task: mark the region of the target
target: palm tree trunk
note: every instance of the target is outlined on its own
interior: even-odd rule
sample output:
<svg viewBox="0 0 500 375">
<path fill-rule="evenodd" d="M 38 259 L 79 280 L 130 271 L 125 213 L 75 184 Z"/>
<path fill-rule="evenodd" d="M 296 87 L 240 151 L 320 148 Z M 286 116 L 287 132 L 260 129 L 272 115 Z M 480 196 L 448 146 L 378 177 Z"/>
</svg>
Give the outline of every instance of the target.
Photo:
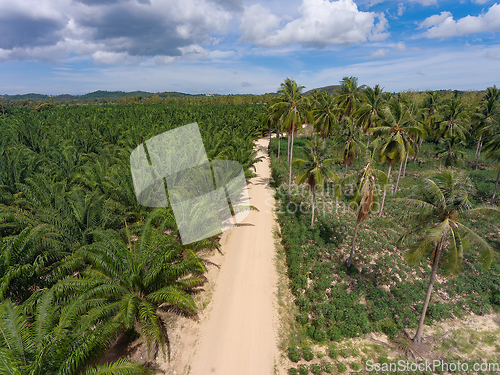
<svg viewBox="0 0 500 375">
<path fill-rule="evenodd" d="M 294 135 L 293 134 L 294 127 L 292 124 L 291 141 L 290 153 L 289 168 L 289 174 L 288 193 L 288 201 L 289 203 L 290 199 L 291 181 L 292 179 L 292 167 L 293 149 L 293 139 Z"/>
<path fill-rule="evenodd" d="M 443 238 L 442 237 L 437 246 L 433 262 L 431 274 L 429 282 L 428 288 L 423 307 L 422 311 L 417 330 L 415 336 L 412 341 L 416 343 L 420 343 L 426 311 L 429 303 L 437 271 L 440 255 L 441 255 Z"/>
<path fill-rule="evenodd" d="M 403 172 L 403 176 L 402 176 L 404 179 L 406 172 L 407 163 L 409 155 L 409 151 L 407 151 L 405 161 Z"/>
<path fill-rule="evenodd" d="M 323 147 L 326 147 L 326 137 L 323 137 Z"/>
<path fill-rule="evenodd" d="M 388 178 L 386 186 L 385 185 L 384 189 L 381 206 L 380 209 L 378 217 L 381 217 L 383 212 L 383 209 L 385 201 L 387 188 L 387 184 L 389 183 L 391 170 L 392 168 L 392 164 L 389 164 L 388 174 Z"/>
<path fill-rule="evenodd" d="M 346 176 L 347 172 L 347 167 L 348 167 L 346 163 L 344 173 L 344 178 Z"/>
<path fill-rule="evenodd" d="M 499 182 L 500 176 L 500 169 L 499 172 L 498 171 L 495 187 L 492 198 L 491 199 L 490 204 L 493 205 Z"/>
<path fill-rule="evenodd" d="M 478 170 L 478 164 L 480 155 L 481 153 L 482 143 L 480 140 L 480 143 L 478 145 L 476 161 L 475 170 Z"/>
<path fill-rule="evenodd" d="M 478 142 L 476 150 L 475 156 L 476 158 L 479 151 L 482 138 L 482 134 L 481 134 L 479 139 Z"/>
<path fill-rule="evenodd" d="M 403 159 L 401 159 L 398 175 L 397 181 L 394 189 L 393 193 L 396 193 L 398 187 L 401 174 L 403 163 Z"/>
<path fill-rule="evenodd" d="M 440 158 L 440 162 L 439 169 L 441 171 L 442 164 L 442 160 Z"/>
<path fill-rule="evenodd" d="M 354 234 L 353 241 L 349 258 L 346 266 L 349 268 L 351 266 L 352 262 L 353 255 L 355 247 L 356 240 L 359 227 L 360 222 L 358 221 L 357 221 Z"/>
<path fill-rule="evenodd" d="M 368 148 L 370 143 L 370 136 L 368 133 L 367 137 L 368 137 L 367 141 L 366 148 Z"/>
<path fill-rule="evenodd" d="M 288 138 L 287 153 L 287 161 L 290 162 L 290 133 L 288 133 L 287 138 Z"/>
<path fill-rule="evenodd" d="M 280 129 L 278 129 L 278 161 L 280 157 L 280 142 L 281 138 Z"/>
<path fill-rule="evenodd" d="M 269 131 L 269 142 L 271 142 L 271 137 L 272 139 L 271 135 L 272 137 L 272 124 L 270 124 Z"/>
<path fill-rule="evenodd" d="M 312 214 L 311 225 L 311 229 L 313 229 L 314 218 L 315 210 L 315 194 L 316 190 L 314 185 L 312 188 L 313 192 L 312 205 Z"/>
</svg>

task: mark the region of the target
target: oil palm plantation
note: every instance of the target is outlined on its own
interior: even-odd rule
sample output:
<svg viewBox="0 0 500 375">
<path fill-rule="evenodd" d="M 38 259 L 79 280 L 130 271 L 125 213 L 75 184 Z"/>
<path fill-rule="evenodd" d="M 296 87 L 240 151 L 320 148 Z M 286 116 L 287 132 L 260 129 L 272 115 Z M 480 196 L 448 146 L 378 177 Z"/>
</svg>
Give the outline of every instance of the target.
<svg viewBox="0 0 500 375">
<path fill-rule="evenodd" d="M 273 111 L 278 119 L 282 121 L 283 128 L 287 130 L 290 138 L 289 167 L 288 196 L 287 197 L 290 201 L 290 192 L 292 180 L 293 141 L 297 126 L 302 124 L 304 119 L 309 114 L 310 116 L 308 101 L 306 97 L 302 96 L 302 91 L 305 86 L 300 86 L 292 79 L 286 78 L 280 89 L 278 93 L 280 97 L 279 101 L 270 107 L 270 111 Z M 308 122 L 312 123 L 312 115 Z"/>
<path fill-rule="evenodd" d="M 143 367 L 127 360 L 123 360 L 99 366 L 85 365 L 100 359 L 115 337 L 117 329 L 120 325 L 116 320 L 106 320 L 108 314 L 99 306 L 103 301 L 94 300 L 90 303 L 85 293 L 69 303 L 65 303 L 63 298 L 57 298 L 53 290 L 41 289 L 33 295 L 32 299 L 24 307 L 18 306 L 7 300 L 0 303 L 0 374 L 26 375 L 52 374 L 56 375 L 89 374 L 109 374 L 122 375 L 143 374 L 147 372 Z M 27 315 L 23 310 L 30 310 Z"/>
<path fill-rule="evenodd" d="M 128 242 L 124 241 L 116 231 L 99 231 L 95 233 L 96 242 L 81 248 L 65 261 L 65 270 L 78 270 L 82 263 L 88 263 L 88 267 L 79 272 L 77 277 L 66 279 L 55 286 L 56 290 L 64 292 L 66 296 L 76 296 L 84 292 L 95 298 L 106 298 L 106 308 L 113 313 L 112 318 L 122 324 L 122 329 L 135 330 L 145 339 L 149 349 L 161 349 L 163 353 L 168 340 L 166 325 L 161 316 L 162 312 L 173 312 L 195 316 L 197 308 L 192 296 L 204 282 L 203 274 L 205 270 L 204 262 L 189 248 L 183 247 L 177 239 L 163 233 L 169 220 L 167 209 L 161 208 L 151 212 L 136 242 L 129 237 Z"/>
<path fill-rule="evenodd" d="M 415 212 L 397 219 L 410 226 L 409 230 L 399 239 L 400 243 L 405 245 L 410 241 L 410 249 L 406 256 L 409 263 L 415 263 L 429 254 L 432 265 L 429 283 L 417 330 L 413 342 L 421 343 L 424 320 L 427 308 L 429 304 L 438 267 L 441 263 L 447 274 L 453 274 L 461 271 L 464 252 L 470 248 L 481 249 L 480 261 L 486 269 L 490 267 L 495 257 L 494 251 L 487 241 L 477 234 L 464 223 L 464 219 L 472 215 L 483 214 L 488 214 L 490 218 L 500 218 L 500 211 L 497 207 L 485 206 L 473 208 L 469 199 L 474 186 L 466 173 L 456 173 L 450 170 L 444 170 L 443 172 L 416 182 L 414 188 L 414 193 L 406 198 L 399 200 L 409 207 L 415 208 Z"/>
<path fill-rule="evenodd" d="M 299 158 L 293 159 L 293 164 L 305 171 L 297 177 L 296 183 L 299 185 L 305 182 L 307 183 L 312 193 L 312 208 L 311 229 L 314 225 L 315 203 L 317 190 L 323 189 L 323 186 L 326 179 L 336 183 L 337 177 L 330 167 L 333 163 L 333 159 L 325 159 L 325 147 L 322 145 L 320 140 L 311 141 L 306 143 L 306 148 L 300 148 L 303 159 Z"/>
</svg>

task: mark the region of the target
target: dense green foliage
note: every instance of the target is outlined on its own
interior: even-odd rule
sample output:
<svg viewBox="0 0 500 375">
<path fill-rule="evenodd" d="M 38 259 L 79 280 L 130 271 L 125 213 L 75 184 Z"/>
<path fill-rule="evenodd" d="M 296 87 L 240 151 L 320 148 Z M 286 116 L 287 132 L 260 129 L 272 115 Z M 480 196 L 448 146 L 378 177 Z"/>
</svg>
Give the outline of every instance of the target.
<svg viewBox="0 0 500 375">
<path fill-rule="evenodd" d="M 4 119 L 0 118 L 0 286 L 0 301 L 5 300 L 1 306 L 13 316 L 5 324 L 23 337 L 24 347 L 12 347 L 9 336 L 0 343 L 0 350 L 10 361 L 6 366 L 15 373 L 78 373 L 99 359 L 120 333 L 143 336 L 151 355 L 160 350 L 165 353 L 168 329 L 163 318 L 170 313 L 196 315 L 197 309 L 193 296 L 204 283 L 205 262 L 196 254 L 200 249 L 217 247 L 217 239 L 213 238 L 183 246 L 170 209 L 154 209 L 138 205 L 134 191 L 129 160 L 131 151 L 149 138 L 182 125 L 197 121 L 209 160 L 222 159 L 235 160 L 242 164 L 248 177 L 252 174 L 250 168 L 257 159 L 252 145 L 260 129 L 259 115 L 265 110 L 264 106 L 240 105 L 194 106 L 138 104 L 134 105 L 68 106 L 47 106 L 44 110 L 28 108 L 11 108 Z M 133 364 L 121 361 L 109 366 L 108 373 L 131 374 L 142 369 Z M 105 372 L 104 367 L 91 370 L 96 373 Z"/>
<path fill-rule="evenodd" d="M 294 147 L 303 147 L 307 139 L 317 137 L 325 139 L 327 157 L 335 161 L 329 166 L 339 176 L 337 186 L 343 194 L 335 194 L 334 179 L 322 186 L 322 193 L 317 193 L 315 226 L 311 229 L 311 193 L 301 187 L 293 187 L 289 202 L 286 194 L 288 177 L 287 142 L 282 140 L 278 151 L 278 139 L 273 139 L 270 145 L 273 179 L 279 201 L 278 217 L 282 243 L 285 249 L 291 290 L 299 310 L 296 320 L 308 337 L 317 342 L 337 341 L 374 331 L 383 332 L 393 339 L 405 328 L 416 329 L 429 283 L 429 259 L 422 258 L 411 264 L 406 261 L 408 246 L 397 240 L 410 229 L 409 222 L 400 219 L 408 214 L 423 215 L 422 206 L 412 209 L 403 199 L 413 193 L 414 182 L 439 171 L 446 164 L 470 175 L 473 188 L 467 192 L 470 206 L 475 207 L 490 200 L 495 188 L 496 170 L 481 161 L 477 171 L 473 170 L 479 157 L 476 148 L 478 139 L 490 145 L 486 150 L 496 150 L 498 140 L 491 134 L 473 130 L 481 128 L 477 123 L 488 99 L 481 94 L 467 93 L 406 93 L 391 95 L 378 91 L 377 112 L 369 110 L 375 106 L 374 89 L 358 87 L 356 79 L 345 77 L 333 101 L 332 111 L 338 111 L 339 117 L 334 129 L 323 130 L 322 107 L 327 98 L 326 94 L 312 93 L 311 110 L 320 125 L 311 131 L 307 126 L 293 138 Z M 471 230 L 463 235 L 468 241 L 455 246 L 455 258 L 448 256 L 440 260 L 438 271 L 439 279 L 435 282 L 431 302 L 425 314 L 425 323 L 462 316 L 468 313 L 483 314 L 499 310 L 500 265 L 490 257 L 486 259 L 478 245 L 483 239 L 496 256 L 500 247 L 498 236 L 498 221 L 494 216 L 474 217 L 463 215 L 458 225 L 464 225 Z M 361 186 L 359 182 L 366 161 L 361 157 L 353 160 L 353 178 L 343 180 L 347 141 L 335 136 L 354 124 L 358 124 L 368 133 L 352 136 L 358 144 L 367 144 L 376 167 L 382 169 L 386 160 L 398 165 L 399 188 L 390 189 L 382 218 L 368 217 L 360 234 L 353 267 L 345 267 L 349 244 L 356 227 L 356 210 L 349 206 Z M 499 104 L 490 107 L 489 129 L 500 129 Z M 457 266 L 454 270 L 455 276 L 446 278 L 452 260 Z M 385 186 L 382 181 L 374 193 L 382 196 Z M 415 232 L 408 235 L 408 245 L 419 238 Z M 291 173 L 298 177 L 305 172 L 297 166 Z M 330 354 L 334 359 L 340 353 L 333 348 Z M 483 264 L 492 266 L 484 272 Z"/>
</svg>

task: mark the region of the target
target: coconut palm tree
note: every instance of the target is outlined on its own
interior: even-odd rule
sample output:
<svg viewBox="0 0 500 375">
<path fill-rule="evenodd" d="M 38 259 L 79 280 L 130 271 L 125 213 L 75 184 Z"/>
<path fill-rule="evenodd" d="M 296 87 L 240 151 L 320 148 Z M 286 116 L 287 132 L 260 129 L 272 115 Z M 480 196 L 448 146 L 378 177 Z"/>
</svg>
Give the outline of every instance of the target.
<svg viewBox="0 0 500 375">
<path fill-rule="evenodd" d="M 340 128 L 335 138 L 336 144 L 342 147 L 342 157 L 344 168 L 344 178 L 346 175 L 348 166 L 352 165 L 355 159 L 360 153 L 360 152 L 366 148 L 364 144 L 360 141 L 361 135 L 361 130 L 355 123 L 351 117 L 344 117 Z"/>
<path fill-rule="evenodd" d="M 319 93 L 318 96 L 318 102 L 316 108 L 312 111 L 314 120 L 314 125 L 316 130 L 322 136 L 324 145 L 326 145 L 326 140 L 333 132 L 338 126 L 337 117 L 338 119 L 339 110 L 336 105 L 334 97 L 326 93 Z"/>
<path fill-rule="evenodd" d="M 470 116 L 467 112 L 467 108 L 460 98 L 456 96 L 454 96 L 445 103 L 442 120 L 440 123 L 438 131 L 438 137 L 436 140 L 442 137 L 457 136 L 464 140 L 465 140 L 465 135 L 469 129 Z"/>
<path fill-rule="evenodd" d="M 298 86 L 294 79 L 286 78 L 277 94 L 280 94 L 280 101 L 274 104 L 270 108 L 270 110 L 274 111 L 279 119 L 283 121 L 282 126 L 288 131 L 290 143 L 289 162 L 289 178 L 287 199 L 290 200 L 290 192 L 292 180 L 293 141 L 294 135 L 297 129 L 297 125 L 302 124 L 304 118 L 307 114 L 308 110 L 308 102 L 307 98 L 302 96 L 302 91 L 305 86 Z M 311 117 L 308 122 L 313 122 Z"/>
<path fill-rule="evenodd" d="M 383 93 L 383 89 L 378 85 L 376 85 L 372 88 L 368 86 L 362 91 L 361 104 L 353 116 L 356 118 L 356 125 L 363 129 L 363 132 L 368 135 L 367 148 L 370 140 L 369 135 L 372 128 L 376 127 L 379 119 L 379 115 L 386 106 L 389 97 Z"/>
<path fill-rule="evenodd" d="M 474 117 L 478 120 L 477 131 L 479 138 L 476 150 L 476 161 L 475 170 L 477 170 L 482 146 L 482 141 L 483 135 L 487 134 L 492 128 L 495 124 L 495 119 L 493 116 L 497 109 L 497 104 L 500 99 L 500 90 L 495 86 L 491 87 L 488 87 L 483 97 L 483 101 L 481 102 Z"/>
<path fill-rule="evenodd" d="M 382 162 L 388 162 L 389 166 L 387 175 L 389 182 L 392 167 L 396 162 L 400 162 L 400 165 L 397 182 L 394 191 L 396 193 L 403 163 L 407 153 L 413 154 L 414 139 L 411 135 L 419 129 L 414 123 L 409 111 L 399 100 L 394 99 L 389 102 L 387 109 L 381 115 L 381 126 L 377 127 L 374 132 L 378 137 L 376 141 L 376 148 Z M 379 218 L 382 214 L 386 195 L 386 188 L 385 186 L 379 214 Z"/>
<path fill-rule="evenodd" d="M 454 162 L 458 162 L 465 157 L 465 152 L 463 151 L 464 141 L 457 137 L 445 137 L 440 140 L 437 148 L 436 155 L 440 160 L 440 167 L 442 158 L 444 158 L 445 162 L 445 167 L 453 166 Z"/>
<path fill-rule="evenodd" d="M 355 108 L 361 97 L 361 90 L 363 90 L 365 86 L 358 86 L 358 77 L 344 77 L 340 83 L 340 88 L 334 90 L 338 93 L 336 98 L 339 106 L 341 110 L 339 117 L 340 122 L 344 116 L 351 116 L 351 112 L 352 112 L 357 108 Z"/>
<path fill-rule="evenodd" d="M 473 184 L 466 173 L 456 173 L 451 170 L 445 170 L 440 173 L 422 180 L 415 183 L 415 190 L 413 194 L 404 199 L 399 199 L 409 207 L 414 207 L 416 212 L 397 219 L 411 226 L 401 237 L 398 243 L 406 245 L 409 239 L 416 235 L 416 240 L 411 245 L 406 257 L 409 262 L 414 263 L 421 259 L 428 253 L 431 257 L 432 267 L 427 292 L 417 330 L 413 342 L 421 343 L 422 332 L 426 311 L 429 303 L 439 263 L 442 259 L 442 265 L 448 275 L 460 272 L 464 253 L 472 242 L 482 249 L 480 260 L 485 268 L 490 267 L 495 257 L 493 250 L 486 240 L 482 238 L 463 223 L 461 219 L 474 214 L 486 214 L 500 218 L 500 211 L 497 207 L 485 206 L 472 208 L 469 198 L 473 190 Z"/>
<path fill-rule="evenodd" d="M 498 172 L 497 175 L 494 191 L 491 199 L 489 204 L 493 205 L 498 187 L 500 178 L 500 136 L 498 132 L 500 130 L 497 126 L 497 130 L 493 133 L 497 134 L 489 140 L 485 146 L 485 150 L 487 150 L 486 158 L 494 161 L 495 165 L 494 169 Z"/>
<path fill-rule="evenodd" d="M 325 147 L 322 145 L 320 140 L 306 142 L 306 148 L 299 148 L 304 158 L 303 159 L 297 158 L 293 160 L 293 165 L 298 165 L 300 169 L 305 169 L 305 172 L 297 177 L 296 183 L 299 185 L 305 182 L 307 183 L 312 193 L 312 208 L 311 229 L 313 228 L 314 222 L 316 192 L 318 187 L 322 190 L 325 180 L 330 180 L 334 182 L 338 179 L 335 174 L 329 167 L 333 164 L 333 159 L 325 159 Z"/>
<path fill-rule="evenodd" d="M 357 191 L 351 203 L 355 203 L 356 209 L 356 223 L 350 255 L 346 265 L 347 267 L 351 267 L 355 247 L 358 230 L 360 226 L 372 212 L 372 210 L 375 204 L 379 204 L 378 199 L 378 195 L 374 194 L 376 183 L 383 185 L 387 184 L 387 176 L 383 171 L 379 170 L 374 167 L 372 158 L 370 156 L 361 174 L 361 178 L 360 178 Z"/>
</svg>

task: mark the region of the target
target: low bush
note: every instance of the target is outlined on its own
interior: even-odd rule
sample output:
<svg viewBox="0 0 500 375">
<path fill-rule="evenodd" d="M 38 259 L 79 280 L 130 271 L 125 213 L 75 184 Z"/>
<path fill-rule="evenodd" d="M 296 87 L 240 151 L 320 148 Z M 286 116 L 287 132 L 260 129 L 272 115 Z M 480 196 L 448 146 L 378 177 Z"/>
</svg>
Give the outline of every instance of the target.
<svg viewBox="0 0 500 375">
<path fill-rule="evenodd" d="M 301 352 L 298 348 L 294 347 L 289 347 L 288 350 L 288 356 L 291 361 L 296 363 L 300 361 L 301 357 Z"/>
</svg>

